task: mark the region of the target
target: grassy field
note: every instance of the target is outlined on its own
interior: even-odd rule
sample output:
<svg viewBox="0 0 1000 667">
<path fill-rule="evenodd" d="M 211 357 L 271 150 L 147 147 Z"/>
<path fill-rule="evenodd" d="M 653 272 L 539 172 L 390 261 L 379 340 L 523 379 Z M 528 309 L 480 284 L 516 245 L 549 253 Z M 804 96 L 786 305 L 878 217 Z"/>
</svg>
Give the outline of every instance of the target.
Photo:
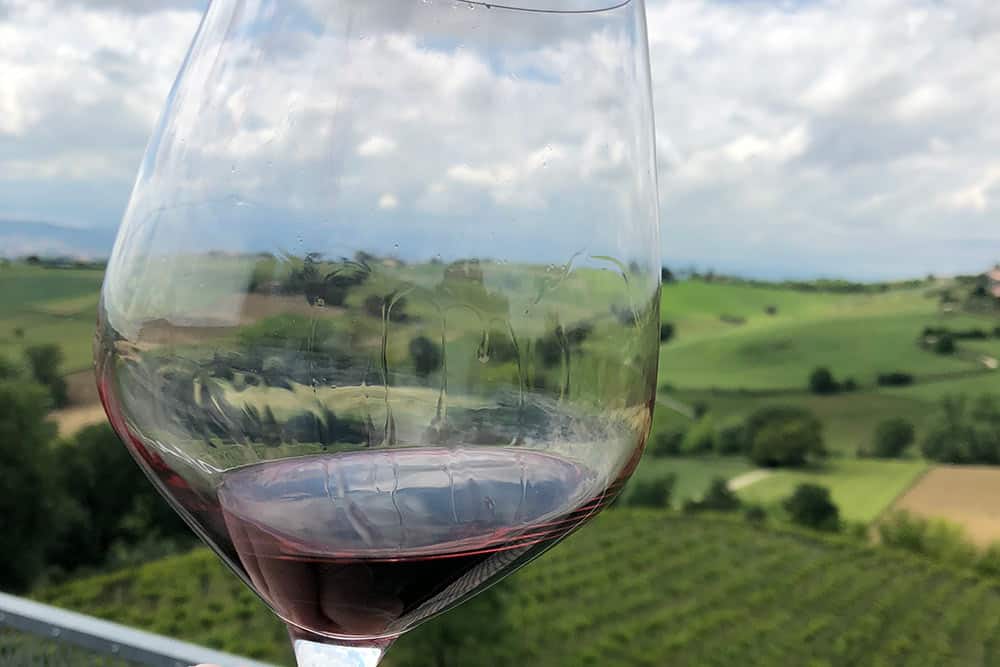
<svg viewBox="0 0 1000 667">
<path fill-rule="evenodd" d="M 1000 663 L 1000 595 L 994 583 L 914 557 L 849 541 L 783 529 L 755 528 L 739 520 L 680 516 L 620 509 L 610 511 L 532 565 L 499 585 L 506 603 L 504 617 L 483 621 L 501 627 L 500 637 L 486 642 L 474 638 L 444 660 L 422 649 L 429 626 L 404 637 L 385 660 L 388 667 L 536 665 L 540 667 L 702 665 L 987 665 Z M 280 624 L 205 550 L 40 591 L 38 599 L 218 648 L 290 665 L 286 636 Z"/>
<path fill-rule="evenodd" d="M 978 363 L 963 356 L 939 356 L 917 346 L 917 338 L 925 325 L 964 328 L 972 323 L 982 327 L 982 320 L 940 312 L 937 300 L 916 289 L 891 291 L 880 294 L 826 294 L 688 281 L 667 286 L 663 291 L 662 318 L 676 323 L 677 339 L 663 349 L 659 382 L 680 388 L 806 389 L 809 371 L 818 366 L 829 366 L 840 379 L 853 378 L 861 385 L 873 385 L 877 373 L 901 370 L 917 376 L 977 369 Z M 773 316 L 764 311 L 769 305 L 777 309 Z M 742 317 L 743 323 L 728 323 Z"/>
<path fill-rule="evenodd" d="M 92 343 L 99 291 L 103 276 L 102 271 L 85 269 L 50 269 L 19 263 L 0 265 L 0 355 L 12 359 L 19 359 L 25 346 L 46 343 L 57 343 L 65 354 L 64 371 L 69 372 L 90 367 L 92 353 Z"/>
<path fill-rule="evenodd" d="M 758 503 L 770 508 L 776 508 L 784 498 L 790 496 L 798 484 L 811 483 L 823 485 L 830 489 L 832 498 L 839 508 L 842 518 L 849 521 L 867 523 L 874 519 L 916 480 L 927 467 L 924 461 L 875 461 L 843 458 L 830 460 L 823 467 L 815 470 L 776 470 L 768 477 L 740 491 L 739 496 L 747 502 Z"/>
</svg>

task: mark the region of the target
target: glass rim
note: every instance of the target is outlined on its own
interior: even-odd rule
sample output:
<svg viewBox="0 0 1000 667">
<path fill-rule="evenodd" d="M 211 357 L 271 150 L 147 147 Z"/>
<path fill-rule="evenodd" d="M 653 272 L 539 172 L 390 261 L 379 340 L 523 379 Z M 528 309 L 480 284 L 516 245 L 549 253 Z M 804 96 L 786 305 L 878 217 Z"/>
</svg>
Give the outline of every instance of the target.
<svg viewBox="0 0 1000 667">
<path fill-rule="evenodd" d="M 486 0 L 457 0 L 463 4 L 480 6 L 490 9 L 496 9 L 551 14 L 587 14 L 598 13 L 618 9 L 633 3 L 639 3 L 643 0 L 499 0 L 495 2 L 490 2 Z"/>
</svg>

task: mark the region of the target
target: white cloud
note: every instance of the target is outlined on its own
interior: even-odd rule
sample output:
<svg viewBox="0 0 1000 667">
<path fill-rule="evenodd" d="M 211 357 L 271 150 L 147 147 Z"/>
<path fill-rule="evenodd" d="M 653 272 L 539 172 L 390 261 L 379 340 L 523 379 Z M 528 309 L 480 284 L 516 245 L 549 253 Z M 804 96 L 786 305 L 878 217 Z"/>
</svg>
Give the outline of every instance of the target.
<svg viewBox="0 0 1000 667">
<path fill-rule="evenodd" d="M 982 223 L 1000 212 L 1000 127 L 995 122 L 1000 92 L 1000 6 L 976 0 L 827 0 L 809 1 L 649 0 L 648 11 L 666 255 L 673 262 L 796 273 L 843 268 L 850 253 L 852 272 L 947 270 L 961 262 L 978 262 L 1000 238 L 1000 229 Z M 224 104 L 227 113 L 208 117 L 190 105 L 174 126 L 192 139 L 185 152 L 160 156 L 180 168 L 196 149 L 206 155 L 201 181 L 221 183 L 248 199 L 283 196 L 301 208 L 392 209 L 429 227 L 437 220 L 493 211 L 505 220 L 520 220 L 558 204 L 566 225 L 588 215 L 628 220 L 627 184 L 638 155 L 632 111 L 622 107 L 623 45 L 619 35 L 569 24 L 541 14 L 530 22 L 492 26 L 503 14 L 482 8 L 433 14 L 420 3 L 394 13 L 361 2 L 354 20 L 365 37 L 345 46 L 329 35 L 302 38 L 299 51 L 314 49 L 323 63 L 350 63 L 318 71 L 287 54 L 259 61 L 247 43 L 204 100 Z M 189 2 L 14 0 L 0 20 L 0 218 L 16 214 L 65 220 L 73 211 L 85 221 L 112 224 L 121 208 L 147 136 L 199 17 Z M 324 0 L 301 0 L 321 16 L 338 10 Z M 509 32 L 519 42 L 500 56 L 492 52 Z M 238 62 L 254 63 L 255 79 L 241 78 Z M 300 162 L 299 171 L 262 167 Z M 446 40 L 462 33 L 461 49 Z"/>
<path fill-rule="evenodd" d="M 977 182 L 950 194 L 944 200 L 951 206 L 960 210 L 965 209 L 980 213 L 984 212 L 991 206 L 992 200 L 991 195 L 1000 194 L 1000 183 L 1000 166 L 994 166 L 986 171 Z"/>
<path fill-rule="evenodd" d="M 382 136 L 371 136 L 359 145 L 357 151 L 359 156 L 366 157 L 377 157 L 387 155 L 395 151 L 397 146 L 393 140 Z"/>
<path fill-rule="evenodd" d="M 397 197 L 390 193 L 385 193 L 380 196 L 378 202 L 378 208 L 384 210 L 391 210 L 395 209 L 400 205 Z"/>
</svg>

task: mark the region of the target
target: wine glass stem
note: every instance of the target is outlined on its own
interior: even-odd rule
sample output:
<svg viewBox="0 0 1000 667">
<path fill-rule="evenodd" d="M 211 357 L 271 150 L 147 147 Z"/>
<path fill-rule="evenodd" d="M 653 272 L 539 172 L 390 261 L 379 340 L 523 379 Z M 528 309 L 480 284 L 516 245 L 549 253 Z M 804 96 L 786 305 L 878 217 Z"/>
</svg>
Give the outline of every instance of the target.
<svg viewBox="0 0 1000 667">
<path fill-rule="evenodd" d="M 289 631 L 292 641 L 297 667 L 377 667 L 391 640 L 384 640 L 371 644 L 334 643 L 330 640 L 290 627 Z"/>
<path fill-rule="evenodd" d="M 367 646 L 349 646 L 323 643 L 300 639 L 293 639 L 293 645 L 296 662 L 298 667 L 377 667 L 384 652 L 383 648 Z"/>
</svg>

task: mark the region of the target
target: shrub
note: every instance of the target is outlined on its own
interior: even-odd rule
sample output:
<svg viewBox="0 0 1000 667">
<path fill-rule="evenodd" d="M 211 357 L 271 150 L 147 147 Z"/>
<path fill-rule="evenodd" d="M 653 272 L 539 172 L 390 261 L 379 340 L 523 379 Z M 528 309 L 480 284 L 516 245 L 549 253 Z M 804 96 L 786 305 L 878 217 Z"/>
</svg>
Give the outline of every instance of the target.
<svg viewBox="0 0 1000 667">
<path fill-rule="evenodd" d="M 754 504 L 746 507 L 744 511 L 744 517 L 749 523 L 756 524 L 761 524 L 765 522 L 767 518 L 767 513 L 765 509 L 759 505 Z"/>
<path fill-rule="evenodd" d="M 845 392 L 852 392 L 857 391 L 858 387 L 857 381 L 853 378 L 848 378 L 842 383 L 841 390 Z"/>
<path fill-rule="evenodd" d="M 956 353 L 956 345 L 953 336 L 946 334 L 936 338 L 933 349 L 935 353 L 942 355 L 948 355 Z"/>
<path fill-rule="evenodd" d="M 105 423 L 85 428 L 59 450 L 61 465 L 57 477 L 61 490 L 67 495 L 67 505 L 63 508 L 65 521 L 50 550 L 50 563 L 68 571 L 83 566 L 101 565 L 115 545 L 133 545 L 148 539 L 171 538 L 192 541 L 193 536 L 183 521 L 154 490 L 109 425 Z"/>
<path fill-rule="evenodd" d="M 940 561 L 958 565 L 975 567 L 980 558 L 975 547 L 967 541 L 960 527 L 939 519 L 928 520 L 902 511 L 897 511 L 879 524 L 878 530 L 881 543 L 886 546 L 902 549 L 930 557 Z M 992 566 L 992 561 L 987 561 L 982 565 L 987 568 Z"/>
<path fill-rule="evenodd" d="M 913 424 L 905 419 L 896 417 L 881 421 L 876 427 L 872 452 L 875 457 L 882 458 L 899 458 L 914 441 L 915 433 Z"/>
<path fill-rule="evenodd" d="M 675 427 L 656 434 L 653 439 L 653 443 L 649 453 L 655 458 L 661 458 L 679 455 L 682 450 L 682 446 L 685 436 L 685 431 L 683 428 Z"/>
<path fill-rule="evenodd" d="M 792 495 L 783 502 L 783 506 L 794 523 L 817 530 L 832 531 L 838 530 L 840 526 L 839 511 L 836 505 L 832 502 L 828 488 L 819 485 L 806 483 L 798 485 Z"/>
<path fill-rule="evenodd" d="M 706 511 L 731 512 L 740 509 L 741 502 L 734 492 L 729 489 L 727 480 L 717 477 L 712 480 L 707 490 L 700 500 L 687 500 L 684 505 L 684 510 L 688 512 Z"/>
<path fill-rule="evenodd" d="M 1000 577 L 1000 543 L 994 542 L 981 552 L 976 564 L 976 569 L 980 572 L 989 576 Z"/>
<path fill-rule="evenodd" d="M 675 332 L 675 327 L 672 323 L 668 322 L 661 323 L 660 334 L 660 339 L 661 343 L 666 343 L 673 339 Z"/>
<path fill-rule="evenodd" d="M 914 380 L 913 375 L 905 372 L 895 371 L 894 372 L 882 373 L 877 376 L 877 384 L 880 386 L 904 386 L 911 385 Z"/>
<path fill-rule="evenodd" d="M 932 460 L 948 463 L 964 463 L 995 464 L 1000 463 L 1000 406 L 992 395 L 982 395 L 970 406 L 969 401 L 963 396 L 942 399 L 939 409 L 927 431 L 921 447 L 924 456 Z"/>
<path fill-rule="evenodd" d="M 746 429 L 742 422 L 731 422 L 718 429 L 715 440 L 717 453 L 721 455 L 734 455 L 744 453 L 747 449 L 746 438 L 747 440 Z"/>
<path fill-rule="evenodd" d="M 631 490 L 626 499 L 626 505 L 634 507 L 661 508 L 666 508 L 670 506 L 672 495 L 676 480 L 675 474 L 668 474 L 654 479 L 641 479 L 633 482 Z"/>
<path fill-rule="evenodd" d="M 64 407 L 68 402 L 67 385 L 60 373 L 59 367 L 63 359 L 62 350 L 56 344 L 46 344 L 27 347 L 25 353 L 31 373 L 36 382 L 48 388 L 55 407 Z"/>
<path fill-rule="evenodd" d="M 715 430 L 713 421 L 709 416 L 705 416 L 695 422 L 687 431 L 684 436 L 681 446 L 682 453 L 688 455 L 695 455 L 708 453 L 715 450 Z"/>
<path fill-rule="evenodd" d="M 745 422 L 746 439 L 749 449 L 748 453 L 752 461 L 758 465 L 774 467 L 779 466 L 799 466 L 811 459 L 825 456 L 821 422 L 807 409 L 794 406 L 768 406 L 755 411 Z"/>
<path fill-rule="evenodd" d="M 20 369 L 15 364 L 4 357 L 0 357 L 0 380 L 13 379 L 20 377 Z"/>
<path fill-rule="evenodd" d="M 3 527 L 0 531 L 0 550 L 5 556 L 0 563 L 0 589 L 18 591 L 27 588 L 43 569 L 45 553 L 52 539 L 54 521 L 62 519 L 61 502 L 56 485 L 52 481 L 52 472 L 56 465 L 49 446 L 55 434 L 51 424 L 44 420 L 51 403 L 46 389 L 32 381 L 0 379 L 0 501 L 0 515 Z"/>
<path fill-rule="evenodd" d="M 830 370 L 825 367 L 817 367 L 811 374 L 809 378 L 809 387 L 811 392 L 815 394 L 826 395 L 835 393 L 839 390 L 839 386 Z"/>
</svg>

